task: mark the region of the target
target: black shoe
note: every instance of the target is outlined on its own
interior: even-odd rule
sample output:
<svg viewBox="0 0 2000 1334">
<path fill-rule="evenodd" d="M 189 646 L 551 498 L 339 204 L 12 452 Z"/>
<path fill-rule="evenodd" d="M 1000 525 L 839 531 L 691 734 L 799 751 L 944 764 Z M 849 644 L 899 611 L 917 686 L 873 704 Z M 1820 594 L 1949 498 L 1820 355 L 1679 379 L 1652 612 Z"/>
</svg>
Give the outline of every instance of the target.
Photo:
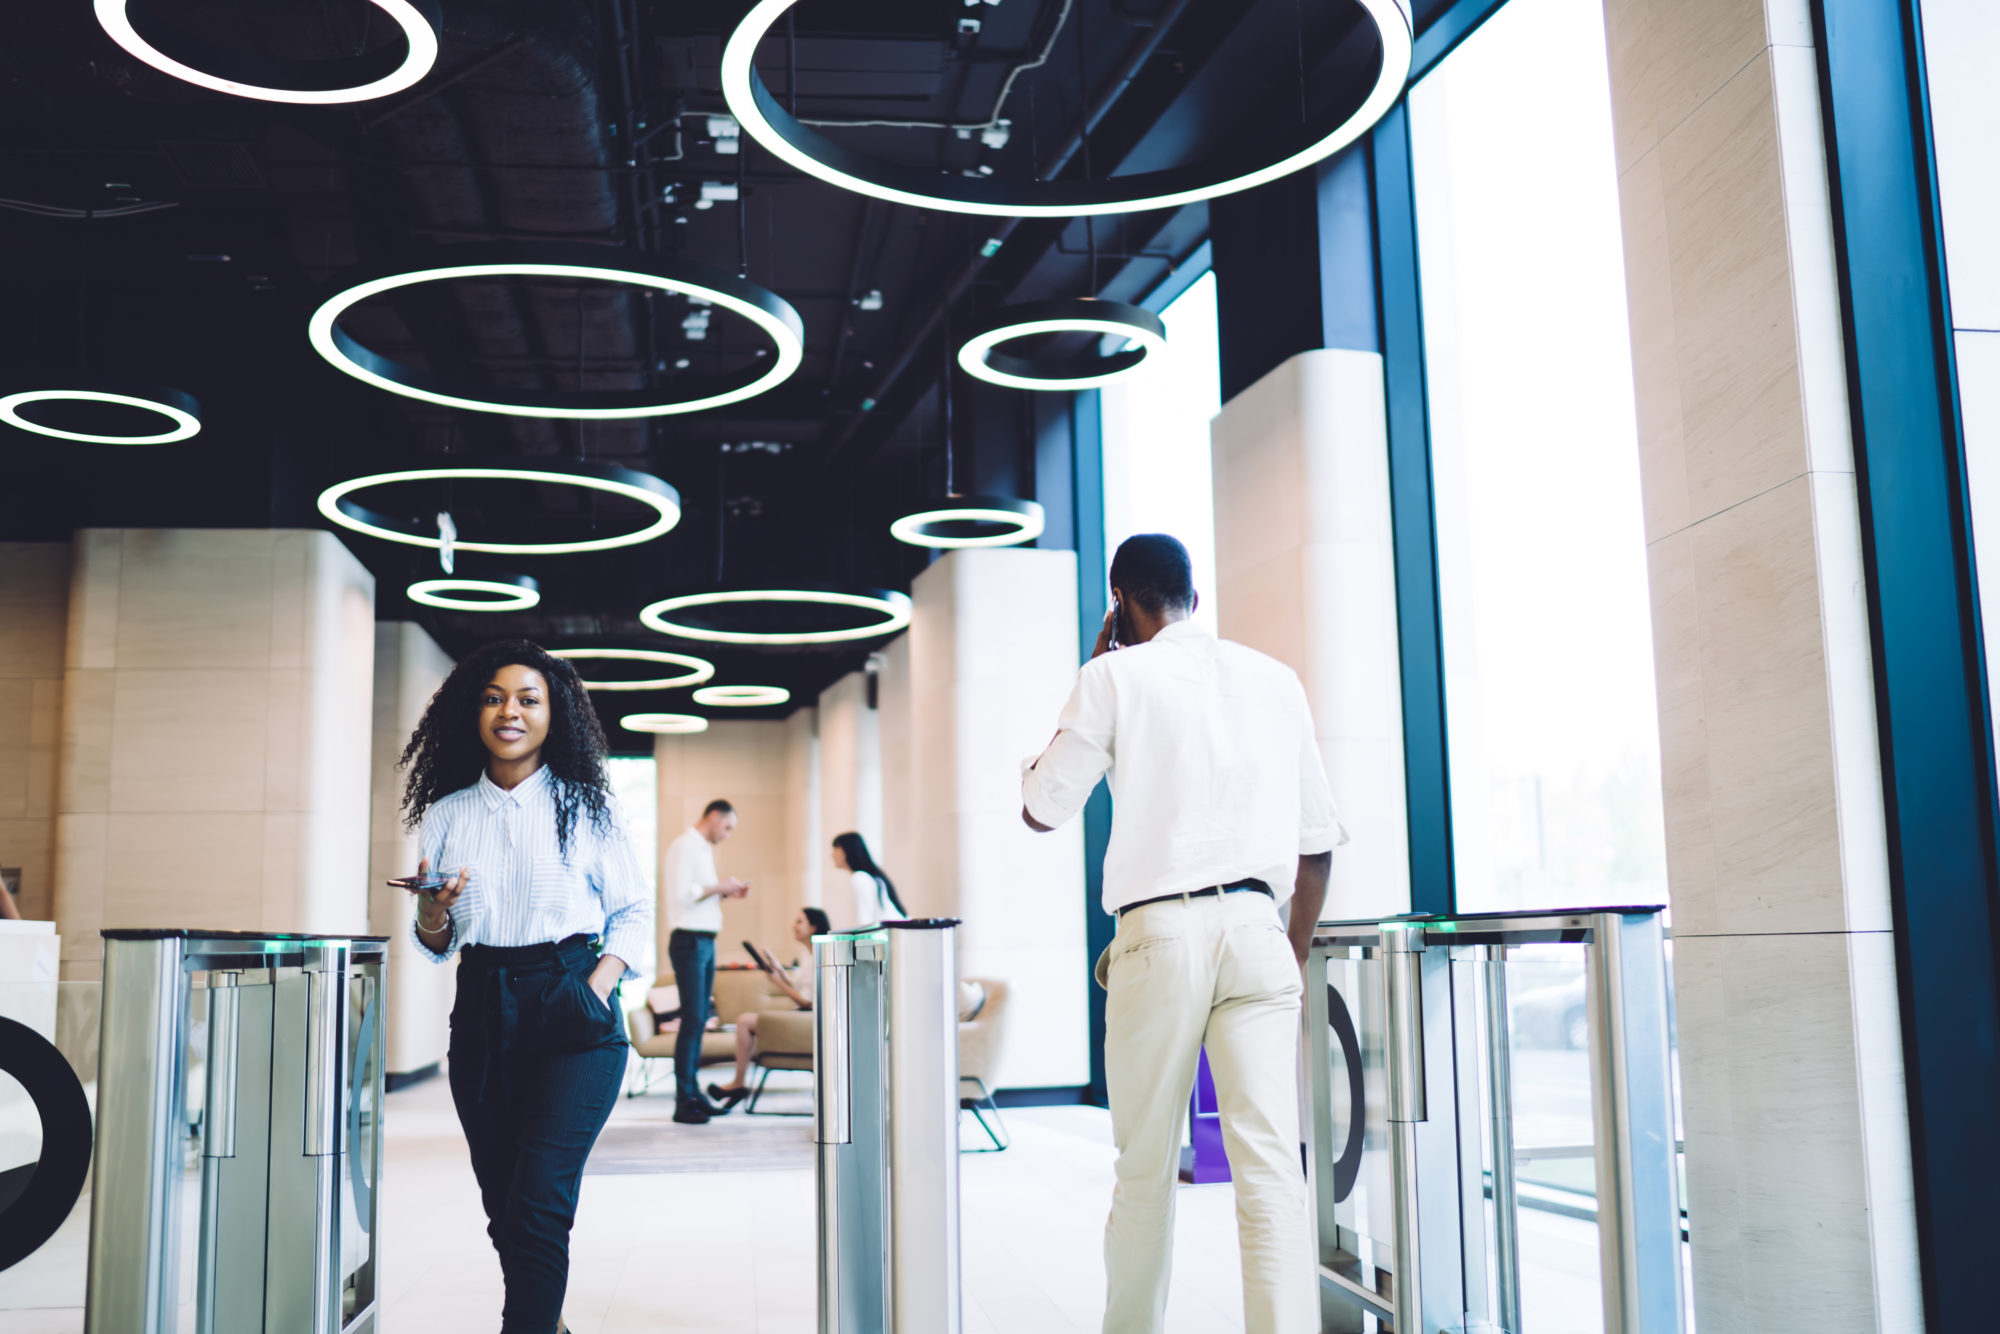
<svg viewBox="0 0 2000 1334">
<path fill-rule="evenodd" d="M 715 1115 L 714 1111 L 706 1102 L 698 1100 L 677 1102 L 676 1110 L 672 1118 L 674 1122 L 686 1124 L 706 1124 Z"/>
<path fill-rule="evenodd" d="M 713 1110 L 715 1115 L 726 1114 L 750 1095 L 748 1086 L 728 1089 L 712 1082 L 707 1089 L 708 1096 L 718 1104 Z"/>
</svg>

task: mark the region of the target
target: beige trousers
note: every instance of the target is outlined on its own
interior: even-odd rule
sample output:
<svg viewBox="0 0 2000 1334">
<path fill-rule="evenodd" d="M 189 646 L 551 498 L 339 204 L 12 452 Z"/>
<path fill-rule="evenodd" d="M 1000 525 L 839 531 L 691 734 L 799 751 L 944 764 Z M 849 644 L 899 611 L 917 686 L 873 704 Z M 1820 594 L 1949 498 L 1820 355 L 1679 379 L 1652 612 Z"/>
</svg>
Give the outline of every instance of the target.
<svg viewBox="0 0 2000 1334">
<path fill-rule="evenodd" d="M 1106 1233 L 1107 1301 L 1104 1334 L 1158 1334 L 1164 1327 L 1180 1144 L 1200 1051 L 1207 1048 L 1237 1201 L 1247 1334 L 1317 1334 L 1318 1300 L 1299 1128 L 1297 1069 L 1302 979 L 1272 899 L 1256 892 L 1238 893 L 1137 907 L 1120 918 L 1117 937 L 1096 966 L 1099 981 L 1107 986 L 1106 1071 L 1117 1156 L 1115 1193 Z"/>
</svg>

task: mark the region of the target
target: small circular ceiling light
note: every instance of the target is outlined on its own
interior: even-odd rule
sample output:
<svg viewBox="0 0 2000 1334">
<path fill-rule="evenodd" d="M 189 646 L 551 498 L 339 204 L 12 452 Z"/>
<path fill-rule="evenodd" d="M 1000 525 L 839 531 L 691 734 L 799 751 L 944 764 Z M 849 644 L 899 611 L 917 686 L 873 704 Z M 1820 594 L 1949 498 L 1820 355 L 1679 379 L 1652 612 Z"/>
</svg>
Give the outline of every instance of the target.
<svg viewBox="0 0 2000 1334">
<path fill-rule="evenodd" d="M 636 713 L 623 716 L 620 725 L 628 731 L 666 735 L 685 735 L 703 733 L 709 728 L 709 720 L 701 716 L 673 713 Z"/>
<path fill-rule="evenodd" d="M 144 34 L 134 22 L 132 0 L 93 0 L 96 17 L 107 34 L 129 54 L 165 74 L 209 90 L 256 100 L 295 104 L 341 104 L 377 99 L 408 89 L 424 78 L 434 66 L 439 52 L 441 17 L 435 0 L 368 0 L 402 30 L 404 41 L 353 57 L 313 61 L 273 61 L 215 48 L 142 16 Z"/>
<path fill-rule="evenodd" d="M 521 574 L 484 578 L 445 577 L 419 580 L 410 585 L 406 594 L 411 601 L 426 606 L 454 611 L 495 612 L 524 610 L 535 607 L 541 600 L 537 582 L 532 578 Z"/>
<path fill-rule="evenodd" d="M 454 550 L 519 555 L 552 555 L 606 550 L 642 543 L 673 529 L 682 515 L 677 491 L 665 482 L 649 474 L 616 466 L 547 458 L 528 468 L 517 464 L 433 467 L 374 474 L 344 481 L 326 489 L 319 497 L 318 509 L 331 523 L 381 540 L 439 549 L 441 536 L 425 530 L 419 521 L 394 518 L 366 508 L 347 497 L 362 489 L 398 483 L 452 480 L 512 481 L 543 485 L 566 485 L 610 494 L 639 502 L 655 511 L 655 521 L 630 533 L 570 542 L 511 543 L 455 539 Z"/>
<path fill-rule="evenodd" d="M 953 496 L 937 504 L 898 518 L 891 526 L 891 535 L 907 544 L 939 549 L 954 549 L 1009 546 L 1034 540 L 1045 530 L 1044 508 L 1036 502 L 1001 496 Z"/>
<path fill-rule="evenodd" d="M 307 332 L 313 346 L 334 368 L 385 391 L 445 407 L 526 417 L 586 420 L 621 420 L 697 412 L 751 399 L 785 381 L 797 370 L 803 358 L 803 324 L 794 308 L 775 294 L 741 277 L 678 258 L 618 248 L 574 243 L 451 246 L 434 266 L 367 276 L 355 275 L 312 314 Z M 697 380 L 682 376 L 677 397 L 663 400 L 657 390 L 544 390 L 471 386 L 377 355 L 338 327 L 342 314 L 369 297 L 442 280 L 532 277 L 616 283 L 685 295 L 744 317 L 771 338 L 775 355 L 762 355 L 742 370 Z"/>
<path fill-rule="evenodd" d="M 978 323 L 958 353 L 959 364 L 970 376 L 1010 388 L 1044 391 L 1079 390 L 1103 386 L 1139 369 L 1149 358 L 1166 350 L 1166 329 L 1158 314 L 1127 303 L 1089 298 L 1035 302 L 1001 308 Z M 1064 357 L 1031 357 L 1000 350 L 1003 344 L 1031 336 L 1065 333 L 1086 333 L 1126 338 L 1137 345 L 1107 355 L 1095 350 Z"/>
<path fill-rule="evenodd" d="M 753 685 L 703 687 L 692 692 L 692 699 L 697 704 L 713 707 L 757 707 L 781 705 L 789 701 L 791 692 L 784 687 Z"/>
<path fill-rule="evenodd" d="M 69 377 L 61 387 L 17 390 L 0 396 L 0 421 L 35 434 L 76 442 L 134 446 L 165 444 L 191 438 L 201 430 L 200 406 L 195 398 L 175 389 L 95 376 Z M 124 434 L 68 429 L 23 415 L 22 408 L 45 403 L 137 409 L 164 417 L 172 426 L 149 434 Z"/>
<path fill-rule="evenodd" d="M 728 38 L 721 60 L 721 86 L 726 103 L 744 131 L 772 153 L 804 173 L 844 189 L 894 203 L 988 217 L 1076 217 L 1169 208 L 1243 191 L 1281 178 L 1334 155 L 1372 127 L 1400 98 L 1411 68 L 1412 38 L 1409 18 L 1399 0 L 1352 0 L 1375 27 L 1383 56 L 1374 82 L 1358 99 L 1344 98 L 1326 112 L 1262 145 L 1239 152 L 1226 162 L 1093 180 L 1008 181 L 993 177 L 965 177 L 881 160 L 843 146 L 791 114 L 770 91 L 754 67 L 760 41 L 799 0 L 758 0 Z"/>
<path fill-rule="evenodd" d="M 552 649 L 552 655 L 574 661 L 593 660 L 632 661 L 682 667 L 688 670 L 679 676 L 643 679 L 581 682 L 586 689 L 612 692 L 661 690 L 699 684 L 713 678 L 716 669 L 713 664 L 693 656 L 658 650 L 623 648 Z"/>
<path fill-rule="evenodd" d="M 790 645 L 836 643 L 881 637 L 898 631 L 910 624 L 912 605 L 907 595 L 891 591 L 847 592 L 807 589 L 768 589 L 707 592 L 673 597 L 649 605 L 640 612 L 641 623 L 661 633 L 699 641 L 751 645 Z M 828 606 L 872 612 L 882 619 L 852 627 L 790 631 L 749 631 L 724 629 L 692 623 L 679 614 L 701 608 L 735 604 Z"/>
</svg>

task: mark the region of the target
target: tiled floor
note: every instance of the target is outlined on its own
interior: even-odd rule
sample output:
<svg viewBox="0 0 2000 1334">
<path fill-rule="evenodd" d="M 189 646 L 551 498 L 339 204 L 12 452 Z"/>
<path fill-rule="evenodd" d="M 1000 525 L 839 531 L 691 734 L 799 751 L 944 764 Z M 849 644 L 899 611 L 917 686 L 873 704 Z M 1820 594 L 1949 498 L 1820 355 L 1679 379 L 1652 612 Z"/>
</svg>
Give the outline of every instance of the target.
<svg viewBox="0 0 2000 1334">
<path fill-rule="evenodd" d="M 686 1170 L 703 1152 L 702 1129 L 670 1126 L 670 1098 L 658 1095 L 620 1103 L 612 1125 L 658 1132 L 663 1158 L 688 1144 L 674 1171 L 587 1175 L 575 1235 L 567 1320 L 578 1334 L 808 1334 L 815 1329 L 814 1182 L 809 1166 L 771 1170 Z M 964 1156 L 962 1182 L 966 1334 L 1080 1334 L 1098 1329 L 1102 1312 L 1101 1232 L 1113 1180 L 1108 1115 L 1094 1108 L 1019 1109 L 1006 1114 L 1015 1146 L 1005 1153 Z M 497 1329 L 501 1283 L 444 1081 L 432 1080 L 390 1096 L 384 1174 L 383 1330 L 487 1334 Z M 1174 1286 L 1167 1323 L 1172 1334 L 1229 1334 L 1243 1329 L 1232 1195 L 1227 1185 L 1181 1188 Z M 0 1330 L 7 1334 L 79 1334 L 86 1213 L 81 1210 L 42 1254 L 0 1277 Z M 793 1143 L 810 1136 L 809 1119 L 742 1116 L 740 1111 L 716 1128 L 734 1141 L 726 1158 L 740 1162 L 744 1145 L 767 1136 L 777 1159 L 798 1163 Z"/>
</svg>

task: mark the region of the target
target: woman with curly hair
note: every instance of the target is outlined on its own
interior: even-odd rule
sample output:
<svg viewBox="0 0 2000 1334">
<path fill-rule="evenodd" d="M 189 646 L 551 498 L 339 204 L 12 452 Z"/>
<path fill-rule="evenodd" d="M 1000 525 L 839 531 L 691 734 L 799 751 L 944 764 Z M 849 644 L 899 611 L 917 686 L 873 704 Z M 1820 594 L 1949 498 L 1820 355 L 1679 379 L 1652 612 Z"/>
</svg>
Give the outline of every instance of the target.
<svg viewBox="0 0 2000 1334">
<path fill-rule="evenodd" d="M 652 900 L 607 781 L 605 739 L 585 689 L 570 664 L 523 640 L 486 645 L 459 664 L 434 696 L 400 759 L 408 774 L 403 806 L 407 824 L 420 827 L 420 878 L 432 865 L 450 872 L 437 889 L 421 889 L 414 935 L 423 954 L 439 963 L 460 954 L 449 1050 L 449 1081 L 506 1285 L 501 1334 L 545 1334 L 559 1330 L 568 1272 L 568 1245 L 585 1161 L 614 1104 L 628 1057 L 615 990 L 652 939 Z"/>
</svg>

